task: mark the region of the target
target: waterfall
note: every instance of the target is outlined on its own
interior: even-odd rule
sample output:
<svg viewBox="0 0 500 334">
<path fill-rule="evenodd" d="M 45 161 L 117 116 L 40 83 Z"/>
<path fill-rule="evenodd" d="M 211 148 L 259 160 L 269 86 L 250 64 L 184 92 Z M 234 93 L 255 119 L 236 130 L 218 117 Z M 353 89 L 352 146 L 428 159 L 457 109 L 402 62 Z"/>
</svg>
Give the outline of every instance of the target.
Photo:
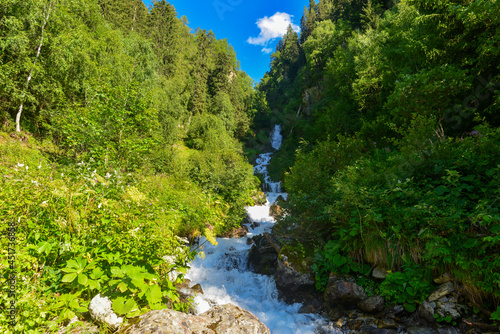
<svg viewBox="0 0 500 334">
<path fill-rule="evenodd" d="M 279 150 L 280 147 L 282 143 L 281 126 L 282 125 L 276 124 L 271 134 L 270 141 L 271 141 L 271 145 L 275 150 Z"/>
<path fill-rule="evenodd" d="M 201 237 L 200 243 L 206 256 L 203 260 L 199 256 L 191 263 L 191 267 L 187 274 L 187 278 L 191 280 L 191 285 L 200 283 L 205 294 L 194 297 L 195 309 L 197 314 L 203 313 L 213 306 L 219 304 L 231 303 L 249 311 L 259 318 L 270 330 L 272 334 L 288 334 L 339 333 L 338 329 L 331 327 L 324 318 L 313 314 L 302 314 L 298 312 L 302 304 L 289 305 L 279 300 L 274 277 L 254 273 L 248 269 L 247 260 L 251 245 L 247 245 L 246 238 L 237 239 L 217 238 L 218 245 L 214 246 Z M 267 203 L 262 206 L 246 207 L 250 221 L 259 223 L 258 227 L 253 228 L 249 226 L 248 238 L 270 231 L 275 221 L 269 214 L 270 207 L 280 195 L 286 198 L 287 194 L 281 192 L 279 182 L 273 182 L 269 177 L 267 168 L 273 153 L 264 153 L 259 156 L 254 171 L 264 175 Z M 278 150 L 282 140 L 280 128 L 277 124 L 272 134 L 271 139 L 272 147 Z"/>
</svg>

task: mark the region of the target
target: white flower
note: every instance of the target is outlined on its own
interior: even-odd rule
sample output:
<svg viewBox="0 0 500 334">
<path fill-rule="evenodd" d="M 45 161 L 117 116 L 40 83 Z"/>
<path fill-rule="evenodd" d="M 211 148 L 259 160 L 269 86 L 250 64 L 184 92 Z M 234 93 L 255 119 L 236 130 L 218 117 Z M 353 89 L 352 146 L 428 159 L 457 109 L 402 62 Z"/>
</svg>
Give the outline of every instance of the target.
<svg viewBox="0 0 500 334">
<path fill-rule="evenodd" d="M 61 173 L 61 177 L 65 176 L 63 175 L 65 174 Z"/>
<path fill-rule="evenodd" d="M 84 164 L 84 163 L 82 160 L 81 162 L 76 164 L 79 166 L 83 166 Z"/>
<path fill-rule="evenodd" d="M 112 175 L 110 173 L 106 173 L 105 178 L 109 179 Z"/>
<path fill-rule="evenodd" d="M 61 241 L 60 245 L 61 247 L 61 251 L 64 252 L 71 250 L 71 243 L 67 242 L 62 243 Z"/>
<path fill-rule="evenodd" d="M 28 170 L 28 168 L 30 167 L 26 166 L 26 170 Z"/>
<path fill-rule="evenodd" d="M 33 180 L 31 180 L 31 183 L 36 185 L 34 186 L 38 186 L 39 184 L 37 181 Z"/>
<path fill-rule="evenodd" d="M 102 205 L 102 203 L 99 203 L 98 208 L 100 209 Z"/>
</svg>

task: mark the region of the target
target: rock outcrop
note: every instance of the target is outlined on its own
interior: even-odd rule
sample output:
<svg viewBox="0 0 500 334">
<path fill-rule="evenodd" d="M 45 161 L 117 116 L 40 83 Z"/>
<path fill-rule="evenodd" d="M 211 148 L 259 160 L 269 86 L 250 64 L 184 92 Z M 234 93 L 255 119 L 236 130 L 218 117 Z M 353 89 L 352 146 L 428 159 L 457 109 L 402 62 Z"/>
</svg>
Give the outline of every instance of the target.
<svg viewBox="0 0 500 334">
<path fill-rule="evenodd" d="M 252 267 L 253 271 L 260 274 L 269 275 L 273 274 L 276 272 L 278 253 L 268 240 L 262 235 L 257 235 L 259 236 L 255 236 L 250 240 L 253 240 L 254 244 L 251 249 L 249 255 L 248 263 Z"/>
<path fill-rule="evenodd" d="M 270 334 L 270 330 L 251 313 L 241 308 L 231 304 L 216 306 L 198 316 L 183 313 L 168 309 L 151 311 L 140 317 L 139 321 L 126 329 L 123 333 L 132 334 L 160 333 L 179 334 L 193 334 L 197 333 L 212 334 Z"/>
</svg>

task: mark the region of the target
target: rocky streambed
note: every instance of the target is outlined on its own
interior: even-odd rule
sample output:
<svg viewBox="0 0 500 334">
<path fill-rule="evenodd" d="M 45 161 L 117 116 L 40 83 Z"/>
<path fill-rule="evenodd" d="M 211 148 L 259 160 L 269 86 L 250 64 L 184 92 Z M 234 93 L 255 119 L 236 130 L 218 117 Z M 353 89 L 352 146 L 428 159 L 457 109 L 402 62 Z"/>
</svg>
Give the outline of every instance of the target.
<svg viewBox="0 0 500 334">
<path fill-rule="evenodd" d="M 385 300 L 382 296 L 370 294 L 361 286 L 356 283 L 356 277 L 331 273 L 324 292 L 318 292 L 315 288 L 312 271 L 303 264 L 294 263 L 280 252 L 281 246 L 273 233 L 252 237 L 252 247 L 249 254 L 249 264 L 254 271 L 261 274 L 273 276 L 279 293 L 279 298 L 289 303 L 302 303 L 299 312 L 309 314 L 321 314 L 337 330 L 347 333 L 362 333 L 385 334 L 407 333 L 412 334 L 498 333 L 498 328 L 486 323 L 487 319 L 474 310 L 474 305 L 464 299 L 461 293 L 462 287 L 455 283 L 450 275 L 445 274 L 435 280 L 437 288 L 414 312 L 408 312 L 403 305 L 387 306 Z M 388 271 L 376 266 L 371 273 L 373 280 L 381 282 L 385 279 Z"/>
</svg>

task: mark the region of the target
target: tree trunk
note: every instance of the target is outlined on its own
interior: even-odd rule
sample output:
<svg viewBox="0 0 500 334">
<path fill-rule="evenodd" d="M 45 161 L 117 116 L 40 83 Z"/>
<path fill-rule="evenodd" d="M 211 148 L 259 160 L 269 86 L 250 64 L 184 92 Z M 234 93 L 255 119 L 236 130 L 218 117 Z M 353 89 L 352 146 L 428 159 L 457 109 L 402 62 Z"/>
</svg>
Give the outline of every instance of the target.
<svg viewBox="0 0 500 334">
<path fill-rule="evenodd" d="M 49 4 L 49 7 L 47 11 L 47 15 L 45 17 L 41 30 L 41 36 L 40 43 L 37 50 L 37 53 L 34 60 L 33 64 L 26 82 L 25 89 L 22 95 L 21 102 L 18 112 L 16 115 L 16 132 L 20 132 L 21 130 L 20 125 L 20 121 L 23 109 L 24 99 L 30 83 L 36 64 L 38 58 L 40 54 L 41 48 L 43 44 L 44 32 L 45 27 L 49 19 L 51 10 L 52 8 L 52 0 Z"/>
</svg>

